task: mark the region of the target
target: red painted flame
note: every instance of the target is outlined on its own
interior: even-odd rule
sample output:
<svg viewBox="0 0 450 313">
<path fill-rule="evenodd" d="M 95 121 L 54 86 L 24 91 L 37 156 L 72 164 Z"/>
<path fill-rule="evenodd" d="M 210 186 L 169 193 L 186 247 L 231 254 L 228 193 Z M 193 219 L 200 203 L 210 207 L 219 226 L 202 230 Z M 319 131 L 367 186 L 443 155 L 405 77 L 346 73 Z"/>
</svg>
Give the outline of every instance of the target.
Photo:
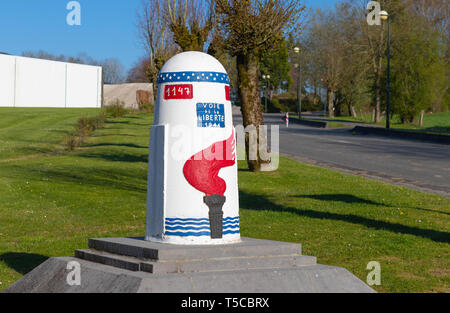
<svg viewBox="0 0 450 313">
<path fill-rule="evenodd" d="M 183 172 L 186 179 L 193 187 L 209 196 L 218 194 L 224 196 L 226 189 L 226 182 L 218 176 L 220 169 L 227 167 L 232 166 L 236 163 L 235 156 L 235 135 L 233 130 L 232 135 L 226 140 L 217 142 L 192 156 L 184 165 Z"/>
</svg>

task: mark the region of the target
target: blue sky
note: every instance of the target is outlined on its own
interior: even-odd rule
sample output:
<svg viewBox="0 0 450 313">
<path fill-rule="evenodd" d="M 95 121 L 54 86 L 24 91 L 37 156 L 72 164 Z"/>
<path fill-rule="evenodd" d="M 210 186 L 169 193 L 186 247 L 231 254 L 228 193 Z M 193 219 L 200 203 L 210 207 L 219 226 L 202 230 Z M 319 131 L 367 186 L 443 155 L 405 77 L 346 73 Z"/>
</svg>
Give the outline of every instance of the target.
<svg viewBox="0 0 450 313">
<path fill-rule="evenodd" d="M 53 54 L 62 54 L 75 56 L 83 51 L 95 59 L 100 60 L 107 58 L 117 58 L 128 70 L 144 53 L 137 38 L 136 27 L 136 13 L 140 5 L 141 0 L 79 0 L 81 7 L 81 26 L 69 26 L 66 22 L 66 17 L 69 12 L 65 7 L 70 0 L 0 0 L 0 51 L 19 56 L 24 51 L 35 51 L 43 50 Z M 304 4 L 311 8 L 332 6 L 339 0 L 303 0 Z"/>
</svg>

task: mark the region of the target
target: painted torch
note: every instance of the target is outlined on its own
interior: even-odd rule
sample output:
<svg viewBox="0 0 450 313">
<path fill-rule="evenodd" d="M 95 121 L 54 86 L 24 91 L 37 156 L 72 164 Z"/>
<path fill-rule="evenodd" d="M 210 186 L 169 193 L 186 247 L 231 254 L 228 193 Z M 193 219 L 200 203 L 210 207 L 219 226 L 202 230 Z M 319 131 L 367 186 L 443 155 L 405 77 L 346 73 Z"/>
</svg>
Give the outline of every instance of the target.
<svg viewBox="0 0 450 313">
<path fill-rule="evenodd" d="M 172 57 L 163 67 L 157 78 L 158 85 L 154 121 L 150 131 L 146 240 L 175 244 L 197 245 L 202 244 L 226 244 L 240 241 L 239 205 L 237 181 L 236 136 L 233 124 L 230 97 L 230 80 L 223 66 L 212 56 L 199 52 L 185 52 Z"/>
</svg>

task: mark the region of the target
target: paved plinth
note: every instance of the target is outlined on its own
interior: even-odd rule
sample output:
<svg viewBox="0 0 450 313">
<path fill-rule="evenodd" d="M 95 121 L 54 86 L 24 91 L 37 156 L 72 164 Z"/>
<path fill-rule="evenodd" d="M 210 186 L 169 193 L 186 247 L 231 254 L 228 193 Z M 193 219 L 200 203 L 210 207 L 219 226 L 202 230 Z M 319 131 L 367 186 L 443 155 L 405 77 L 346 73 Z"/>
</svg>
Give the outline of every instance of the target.
<svg viewBox="0 0 450 313">
<path fill-rule="evenodd" d="M 316 264 L 316 258 L 302 255 L 300 244 L 245 238 L 238 244 L 207 246 L 191 246 L 162 244 L 145 241 L 141 238 L 106 238 L 106 239 L 89 239 L 89 249 L 75 251 L 75 257 L 51 258 L 42 264 L 6 290 L 6 292 L 55 292 L 59 293 L 82 292 L 118 292 L 133 293 L 137 292 L 162 293 L 172 292 L 185 293 L 197 292 L 201 293 L 222 292 L 226 293 L 267 292 L 283 293 L 290 292 L 375 292 L 344 268 L 320 265 Z M 67 277 L 72 270 L 66 267 L 70 261 L 76 261 L 80 264 L 81 286 L 70 286 L 67 282 Z"/>
</svg>

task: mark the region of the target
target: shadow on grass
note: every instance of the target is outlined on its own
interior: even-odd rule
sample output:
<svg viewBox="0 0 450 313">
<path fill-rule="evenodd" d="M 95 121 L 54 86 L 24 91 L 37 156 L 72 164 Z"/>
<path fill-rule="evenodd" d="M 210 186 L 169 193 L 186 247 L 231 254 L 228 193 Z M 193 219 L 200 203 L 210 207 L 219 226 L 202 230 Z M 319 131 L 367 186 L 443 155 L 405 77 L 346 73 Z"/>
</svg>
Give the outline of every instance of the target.
<svg viewBox="0 0 450 313">
<path fill-rule="evenodd" d="M 359 225 L 378 230 L 383 230 L 392 232 L 412 235 L 429 239 L 436 242 L 450 243 L 450 233 L 428 229 L 424 229 L 395 223 L 377 220 L 352 214 L 340 214 L 336 213 L 289 207 L 282 206 L 273 202 L 263 195 L 251 194 L 241 191 L 239 192 L 240 201 L 240 207 L 244 209 L 253 210 L 267 210 L 271 211 L 291 213 L 310 218 L 340 221 Z"/>
<path fill-rule="evenodd" d="M 130 121 L 118 121 L 109 120 L 105 121 L 105 124 L 130 124 Z"/>
<path fill-rule="evenodd" d="M 111 134 L 99 134 L 95 133 L 91 136 L 94 137 L 110 137 L 114 136 L 114 137 L 118 136 L 123 137 L 136 137 L 136 135 L 128 134 L 115 134 L 117 133 Z"/>
<path fill-rule="evenodd" d="M 92 159 L 102 159 L 107 161 L 120 162 L 136 162 L 147 163 L 148 161 L 148 153 L 138 155 L 134 154 L 125 153 L 121 152 L 123 153 L 115 153 L 111 154 L 105 153 L 87 153 L 79 154 L 80 157 Z"/>
<path fill-rule="evenodd" d="M 352 204 L 357 203 L 373 205 L 380 205 L 385 206 L 384 204 L 365 199 L 351 195 L 347 194 L 322 194 L 318 195 L 298 195 L 294 197 L 313 199 L 315 200 L 326 201 L 337 201 Z"/>
<path fill-rule="evenodd" d="M 15 177 L 19 171 L 23 171 L 23 176 L 40 182 L 43 176 L 55 183 L 67 182 L 85 186 L 105 187 L 142 193 L 146 192 L 147 173 L 144 171 L 116 168 L 114 170 L 108 168 L 104 169 L 93 166 L 92 167 L 84 168 L 79 167 L 75 170 L 71 167 L 45 169 L 47 168 L 37 168 L 33 169 L 27 168 L 15 167 L 15 172 L 9 175 L 7 173 L 4 177 Z"/>
<path fill-rule="evenodd" d="M 370 200 L 364 199 L 353 195 L 347 194 L 322 194 L 320 195 L 298 195 L 293 197 L 312 199 L 322 201 L 337 201 L 352 204 L 358 203 L 378 206 L 395 207 L 384 203 L 377 202 Z M 450 215 L 450 213 L 441 211 L 415 207 L 405 207 L 411 209 L 412 209 L 441 214 Z M 397 207 L 399 206 L 394 206 Z"/>
<path fill-rule="evenodd" d="M 441 133 L 449 135 L 450 133 L 450 126 L 436 126 L 432 127 L 424 128 L 424 130 L 428 132 L 432 132 Z"/>
<path fill-rule="evenodd" d="M 26 253 L 21 253 L 9 252 L 0 255 L 0 262 L 4 262 L 7 266 L 13 269 L 20 274 L 24 275 L 28 273 L 35 268 L 47 260 L 49 257 L 43 255 Z"/>
<path fill-rule="evenodd" d="M 142 146 L 130 143 L 102 143 L 98 144 L 88 144 L 83 146 L 88 148 L 91 147 L 112 147 L 110 146 L 125 147 L 135 148 L 144 149 L 148 149 L 148 146 Z"/>
</svg>

